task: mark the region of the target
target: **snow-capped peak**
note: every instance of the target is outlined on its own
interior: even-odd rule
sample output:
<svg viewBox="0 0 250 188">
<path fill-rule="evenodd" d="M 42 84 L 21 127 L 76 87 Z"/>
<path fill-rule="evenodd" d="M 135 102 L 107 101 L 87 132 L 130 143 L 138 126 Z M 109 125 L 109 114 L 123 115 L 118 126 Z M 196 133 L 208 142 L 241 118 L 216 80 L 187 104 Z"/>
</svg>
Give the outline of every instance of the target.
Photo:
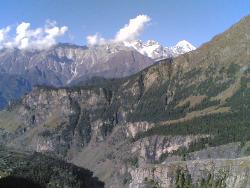
<svg viewBox="0 0 250 188">
<path fill-rule="evenodd" d="M 160 45 L 157 41 L 153 40 L 149 40 L 145 42 L 145 45 L 148 46 L 156 45 Z"/>
<path fill-rule="evenodd" d="M 134 48 L 135 49 L 142 54 L 147 56 L 153 59 L 155 59 L 167 57 L 175 57 L 181 54 L 183 54 L 196 49 L 194 46 L 187 41 L 185 40 L 183 40 L 179 42 L 174 46 L 170 47 L 164 47 L 156 41 L 154 40 L 149 40 L 145 42 L 144 42 L 140 40 L 134 40 L 136 41 L 124 42 L 124 44 L 125 46 Z"/>
<path fill-rule="evenodd" d="M 185 52 L 191 51 L 196 49 L 192 44 L 185 40 L 181 40 L 183 41 L 179 41 L 173 48 L 180 48 Z"/>
</svg>

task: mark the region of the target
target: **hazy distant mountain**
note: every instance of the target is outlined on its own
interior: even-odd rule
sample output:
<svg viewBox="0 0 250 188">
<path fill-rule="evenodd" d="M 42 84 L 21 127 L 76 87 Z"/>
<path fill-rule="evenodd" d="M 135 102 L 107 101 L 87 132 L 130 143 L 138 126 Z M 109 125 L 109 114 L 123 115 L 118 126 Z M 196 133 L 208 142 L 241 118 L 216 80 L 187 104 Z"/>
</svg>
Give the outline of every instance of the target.
<svg viewBox="0 0 250 188">
<path fill-rule="evenodd" d="M 59 44 L 49 49 L 40 51 L 36 50 L 2 49 L 0 52 L 0 76 L 4 74 L 4 78 L 0 82 L 0 108 L 6 105 L 9 100 L 15 99 L 20 97 L 34 85 L 66 86 L 73 81 L 85 80 L 94 77 L 115 78 L 128 76 L 137 72 L 153 64 L 153 60 L 146 56 L 144 56 L 133 49 L 120 44 L 111 44 L 93 47 L 89 48 L 84 46 L 80 46 L 69 44 Z M 22 83 L 19 79 L 23 79 Z"/>
<path fill-rule="evenodd" d="M 26 92 L 30 91 L 32 87 L 31 86 L 29 81 L 21 76 L 16 75 L 12 75 L 6 74 L 2 73 L 4 74 L 0 74 L 0 109 L 4 107 L 8 104 L 8 102 L 14 99 L 17 99 L 23 96 Z"/>
<path fill-rule="evenodd" d="M 67 44 L 59 44 L 47 50 L 37 51 L 27 51 L 16 49 L 4 49 L 0 51 L 0 73 L 22 75 L 30 80 L 34 84 L 42 84 L 58 86 L 62 86 L 68 84 L 73 80 L 82 77 L 102 76 L 103 77 L 122 77 L 130 75 L 139 71 L 152 64 L 153 64 L 153 60 L 140 54 L 137 51 L 119 44 L 112 44 L 93 47 L 89 48 L 85 47 Z"/>
</svg>

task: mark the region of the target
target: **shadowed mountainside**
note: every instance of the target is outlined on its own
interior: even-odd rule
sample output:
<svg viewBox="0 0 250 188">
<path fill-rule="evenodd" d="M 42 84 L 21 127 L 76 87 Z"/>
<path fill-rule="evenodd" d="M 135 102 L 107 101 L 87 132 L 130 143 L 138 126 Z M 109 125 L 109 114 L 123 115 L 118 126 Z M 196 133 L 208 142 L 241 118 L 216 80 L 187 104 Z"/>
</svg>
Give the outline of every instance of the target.
<svg viewBox="0 0 250 188">
<path fill-rule="evenodd" d="M 11 188 L 18 187 L 34 188 L 47 187 L 52 187 L 91 188 L 101 188 L 105 185 L 96 178 L 92 177 L 93 173 L 90 171 L 73 165 L 65 162 L 62 160 L 53 157 L 47 156 L 37 153 L 30 154 L 13 150 L 8 148 L 0 147 L 0 187 L 6 188 L 11 187 Z"/>
</svg>

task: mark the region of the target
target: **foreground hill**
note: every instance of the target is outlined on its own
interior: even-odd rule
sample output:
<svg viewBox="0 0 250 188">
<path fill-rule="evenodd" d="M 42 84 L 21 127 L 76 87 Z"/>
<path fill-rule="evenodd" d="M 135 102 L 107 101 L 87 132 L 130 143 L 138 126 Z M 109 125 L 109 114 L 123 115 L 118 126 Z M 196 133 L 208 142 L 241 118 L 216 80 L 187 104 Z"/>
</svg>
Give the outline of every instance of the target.
<svg viewBox="0 0 250 188">
<path fill-rule="evenodd" d="M 105 80 L 96 81 L 91 85 L 83 87 L 61 88 L 39 87 L 35 88 L 20 101 L 0 113 L 1 134 L 3 143 L 14 147 L 41 152 L 51 152 L 58 156 L 64 157 L 73 163 L 91 169 L 104 182 L 107 187 L 155 187 L 180 187 L 184 185 L 196 187 L 212 186 L 217 187 L 249 187 L 249 171 L 250 129 L 249 125 L 250 101 L 250 52 L 250 17 L 246 17 L 227 31 L 217 36 L 208 43 L 196 50 L 173 59 L 166 59 L 132 76 L 121 79 Z"/>
<path fill-rule="evenodd" d="M 22 187 L 29 188 L 40 187 L 48 187 L 53 188 L 57 187 L 82 188 L 86 188 L 90 187 L 95 188 L 100 188 L 105 185 L 96 178 L 92 177 L 93 173 L 88 170 L 74 166 L 63 161 L 62 160 L 47 156 L 37 153 L 30 154 L 23 152 L 13 150 L 9 148 L 5 148 L 1 146 L 0 151 L 0 187 Z M 21 185 L 21 183 L 26 184 L 26 187 Z M 10 180 L 14 181 L 16 182 L 11 182 Z"/>
</svg>

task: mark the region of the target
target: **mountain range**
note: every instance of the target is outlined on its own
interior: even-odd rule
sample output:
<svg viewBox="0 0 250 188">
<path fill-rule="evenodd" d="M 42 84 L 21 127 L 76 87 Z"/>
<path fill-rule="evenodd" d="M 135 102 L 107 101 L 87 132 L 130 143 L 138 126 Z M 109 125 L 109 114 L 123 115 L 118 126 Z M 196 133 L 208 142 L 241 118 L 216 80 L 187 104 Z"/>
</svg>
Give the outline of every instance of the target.
<svg viewBox="0 0 250 188">
<path fill-rule="evenodd" d="M 169 47 L 165 47 L 158 42 L 154 40 L 149 40 L 145 42 L 144 42 L 140 40 L 134 40 L 136 41 L 128 42 L 124 42 L 124 45 L 135 49 L 140 53 L 149 57 L 156 60 L 158 59 L 165 58 L 176 57 L 180 55 L 191 51 L 196 49 L 194 46 L 187 41 L 185 40 L 179 41 L 175 46 Z"/>
<path fill-rule="evenodd" d="M 250 187 L 249 177 L 250 171 L 250 130 L 249 126 L 250 118 L 250 50 L 250 16 L 243 19 L 223 33 L 217 36 L 197 49 L 176 57 L 163 59 L 153 64 L 152 60 L 136 51 L 132 51 L 140 57 L 151 60 L 152 65 L 136 73 L 126 77 L 113 79 L 96 79 L 88 84 L 78 84 L 68 87 L 61 87 L 41 86 L 35 87 L 20 100 L 10 105 L 4 110 L 0 111 L 0 143 L 8 147 L 29 152 L 38 152 L 45 155 L 49 154 L 67 161 L 81 167 L 89 169 L 108 187 L 113 188 L 119 187 L 123 188 L 174 187 L 178 188 L 183 187 L 226 187 L 233 188 Z M 65 77 L 64 83 L 68 82 L 73 77 Z M 56 78 L 52 83 L 59 83 Z M 16 56 L 17 59 L 24 56 Z M 73 70 L 71 75 L 75 75 Z"/>
<path fill-rule="evenodd" d="M 169 53 L 161 46 L 155 47 L 156 42 L 152 41 L 144 44 L 140 41 L 141 46 L 137 45 L 133 42 L 134 47 L 128 47 L 122 43 L 112 43 L 93 47 L 79 46 L 71 44 L 58 44 L 46 50 L 22 50 L 14 48 L 10 49 L 5 48 L 0 51 L 0 77 L 2 77 L 0 84 L 0 108 L 4 107 L 11 101 L 18 99 L 31 89 L 35 85 L 43 85 L 59 87 L 65 86 L 88 80 L 94 77 L 113 78 L 119 78 L 129 76 L 136 73 L 153 64 L 154 62 L 153 58 L 180 54 L 193 49 L 194 48 L 189 48 L 189 45 L 178 45 Z M 161 56 L 157 56 L 158 50 L 162 50 Z M 147 54 L 143 54 L 146 49 Z"/>
</svg>

